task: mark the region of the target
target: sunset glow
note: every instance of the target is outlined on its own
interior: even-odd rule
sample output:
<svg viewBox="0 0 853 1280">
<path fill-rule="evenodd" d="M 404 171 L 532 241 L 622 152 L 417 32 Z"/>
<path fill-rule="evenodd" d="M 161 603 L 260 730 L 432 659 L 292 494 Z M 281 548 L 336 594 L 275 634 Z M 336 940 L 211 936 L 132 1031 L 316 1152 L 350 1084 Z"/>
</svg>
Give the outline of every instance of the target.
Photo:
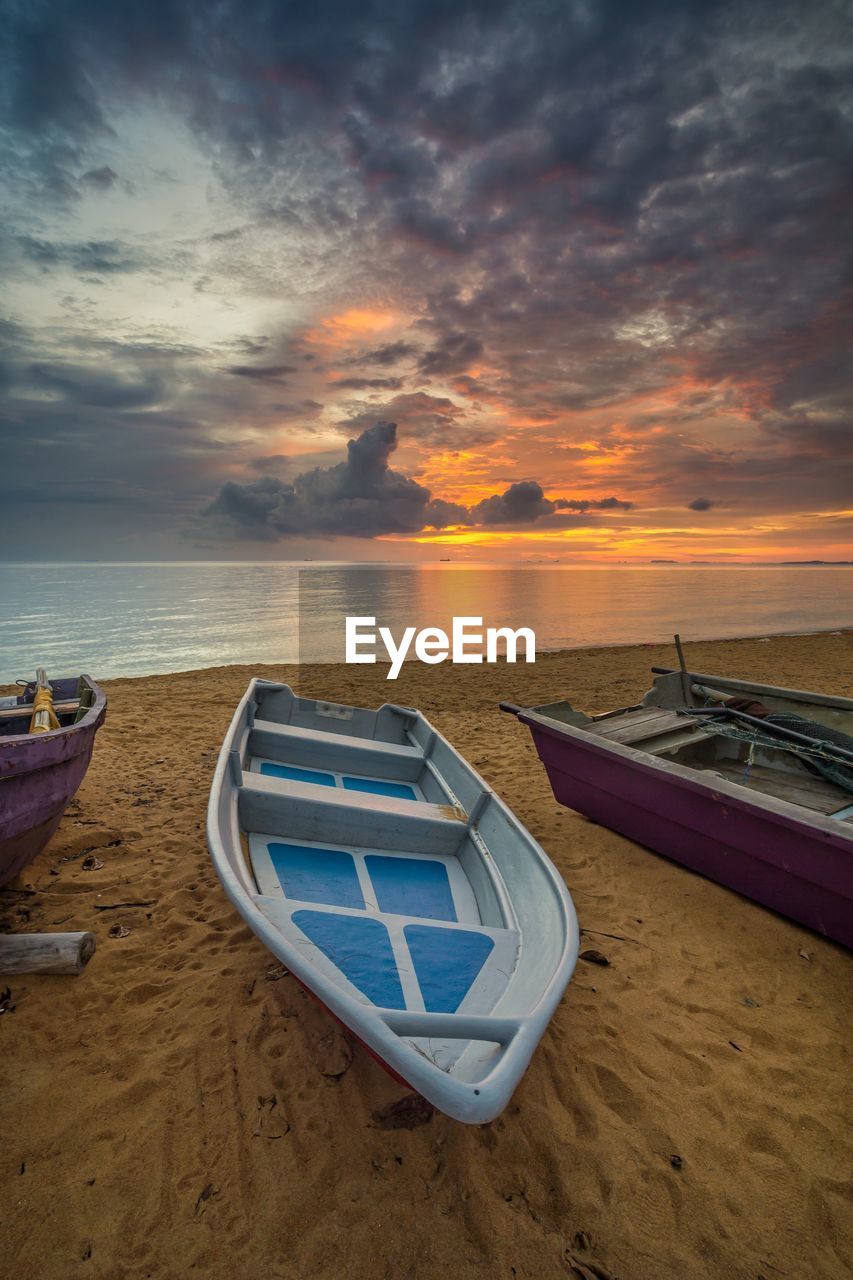
<svg viewBox="0 0 853 1280">
<path fill-rule="evenodd" d="M 346 347 L 381 334 L 391 328 L 398 318 L 395 312 L 355 307 L 336 314 L 323 318 L 316 327 L 307 331 L 303 339 L 306 344 L 334 349 Z"/>
</svg>

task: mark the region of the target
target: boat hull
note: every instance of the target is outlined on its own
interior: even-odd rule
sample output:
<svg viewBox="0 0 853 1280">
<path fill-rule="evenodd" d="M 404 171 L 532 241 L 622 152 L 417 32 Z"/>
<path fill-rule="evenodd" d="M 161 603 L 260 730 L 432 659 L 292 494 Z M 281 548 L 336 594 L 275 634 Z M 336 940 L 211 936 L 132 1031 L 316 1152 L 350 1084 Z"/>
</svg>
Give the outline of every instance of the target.
<svg viewBox="0 0 853 1280">
<path fill-rule="evenodd" d="M 546 723 L 524 712 L 518 718 L 527 723 L 558 802 L 691 869 L 846 946 L 853 947 L 853 834 L 838 824 L 837 831 L 827 830 L 827 820 L 817 824 L 796 817 L 794 805 L 757 803 L 729 784 L 711 785 L 685 769 L 664 769 L 639 751 L 599 743 L 579 729 Z"/>
<path fill-rule="evenodd" d="M 68 804 L 78 790 L 90 763 L 96 732 L 105 719 L 106 696 L 95 686 L 95 702 L 80 723 L 39 735 L 20 734 L 0 739 L 0 884 L 5 884 L 23 870 L 44 848 L 56 830 Z"/>
<path fill-rule="evenodd" d="M 387 704 L 375 711 L 297 697 L 289 687 L 255 679 L 240 702 L 222 746 L 211 788 L 207 832 L 212 860 L 230 900 L 257 935 L 297 981 L 397 1080 L 455 1119 L 474 1124 L 490 1121 L 502 1110 L 522 1076 L 574 969 L 579 938 L 576 916 L 567 888 L 546 855 L 479 775 L 416 710 Z"/>
</svg>

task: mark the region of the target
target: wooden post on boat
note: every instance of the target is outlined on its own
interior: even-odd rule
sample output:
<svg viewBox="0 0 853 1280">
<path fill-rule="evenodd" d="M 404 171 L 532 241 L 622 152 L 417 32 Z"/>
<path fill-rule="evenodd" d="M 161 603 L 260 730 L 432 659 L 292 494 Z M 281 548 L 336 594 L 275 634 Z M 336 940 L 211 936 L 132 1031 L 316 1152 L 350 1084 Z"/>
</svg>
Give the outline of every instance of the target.
<svg viewBox="0 0 853 1280">
<path fill-rule="evenodd" d="M 675 644 L 679 661 L 682 693 L 685 706 L 691 706 L 691 695 L 690 686 L 691 684 L 681 643 L 680 635 L 677 632 L 674 636 Z"/>
<path fill-rule="evenodd" d="M 96 949 L 95 936 L 90 932 L 0 935 L 0 974 L 77 974 L 84 969 Z"/>
<path fill-rule="evenodd" d="M 94 691 L 91 685 L 85 682 L 81 676 L 78 682 L 77 694 L 78 704 L 74 723 L 77 723 L 84 718 L 93 704 L 95 699 Z"/>
</svg>

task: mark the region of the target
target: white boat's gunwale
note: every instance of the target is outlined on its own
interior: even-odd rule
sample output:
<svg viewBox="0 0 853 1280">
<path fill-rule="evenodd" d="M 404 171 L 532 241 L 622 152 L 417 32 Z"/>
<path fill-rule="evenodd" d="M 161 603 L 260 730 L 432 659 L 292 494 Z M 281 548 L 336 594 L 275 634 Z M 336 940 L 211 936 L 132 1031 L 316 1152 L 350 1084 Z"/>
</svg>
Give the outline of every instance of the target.
<svg viewBox="0 0 853 1280">
<path fill-rule="evenodd" d="M 396 1073 L 448 1115 L 468 1123 L 486 1123 L 504 1108 L 525 1071 L 572 974 L 579 949 L 579 931 L 575 909 L 563 880 L 539 844 L 467 761 L 472 778 L 485 790 L 538 859 L 560 916 L 562 947 L 551 977 L 525 1016 L 500 1014 L 500 999 L 491 1014 L 425 1014 L 371 1009 L 348 995 L 338 984 L 326 978 L 273 926 L 253 900 L 253 874 L 244 854 L 237 814 L 238 785 L 230 761 L 232 750 L 245 751 L 259 688 L 285 689 L 274 682 L 253 679 L 236 709 L 219 754 L 212 783 L 207 818 L 207 839 L 213 862 L 229 900 L 262 942 L 338 1019 Z M 423 1036 L 424 1030 L 404 1029 L 410 1026 L 431 1028 L 425 1034 L 449 1037 L 451 1027 L 454 1039 L 491 1040 L 503 1047 L 488 1073 L 475 1082 L 455 1078 L 437 1066 L 403 1038 Z M 425 724 L 453 754 L 458 754 L 418 711 L 385 704 Z M 244 879 L 235 872 L 225 840 Z M 498 869 L 486 863 L 493 884 Z M 521 949 L 526 945 L 519 929 Z M 459 824 L 464 832 L 471 824 Z"/>
</svg>

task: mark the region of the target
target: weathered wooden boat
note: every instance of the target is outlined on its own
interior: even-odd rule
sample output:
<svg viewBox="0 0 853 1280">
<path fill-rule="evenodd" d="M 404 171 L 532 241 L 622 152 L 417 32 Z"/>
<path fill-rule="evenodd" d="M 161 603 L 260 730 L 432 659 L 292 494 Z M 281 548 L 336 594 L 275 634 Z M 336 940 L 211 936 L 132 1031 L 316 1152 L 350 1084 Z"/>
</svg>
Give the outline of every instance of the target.
<svg viewBox="0 0 853 1280">
<path fill-rule="evenodd" d="M 29 733 L 38 683 L 27 684 L 20 694 L 0 699 L 0 884 L 6 884 L 39 854 L 54 833 L 67 806 L 79 788 L 89 764 L 97 731 L 105 719 L 107 700 L 101 689 L 86 675 L 52 681 L 53 707 L 59 727 L 38 733 Z"/>
<path fill-rule="evenodd" d="M 571 976 L 578 950 L 578 927 L 568 890 L 544 852 L 494 792 L 418 711 L 390 704 L 373 711 L 303 698 L 285 686 L 254 679 L 239 704 L 222 747 L 211 790 L 207 827 L 211 857 L 230 900 L 266 946 L 391 1073 L 447 1114 L 469 1123 L 487 1122 L 502 1110 L 523 1073 Z"/>
<path fill-rule="evenodd" d="M 500 705 L 528 725 L 557 801 L 849 947 L 853 945 L 853 745 L 853 700 L 711 676 L 656 669 L 658 677 L 639 705 L 588 717 L 563 700 L 526 709 L 507 703 Z"/>
</svg>

